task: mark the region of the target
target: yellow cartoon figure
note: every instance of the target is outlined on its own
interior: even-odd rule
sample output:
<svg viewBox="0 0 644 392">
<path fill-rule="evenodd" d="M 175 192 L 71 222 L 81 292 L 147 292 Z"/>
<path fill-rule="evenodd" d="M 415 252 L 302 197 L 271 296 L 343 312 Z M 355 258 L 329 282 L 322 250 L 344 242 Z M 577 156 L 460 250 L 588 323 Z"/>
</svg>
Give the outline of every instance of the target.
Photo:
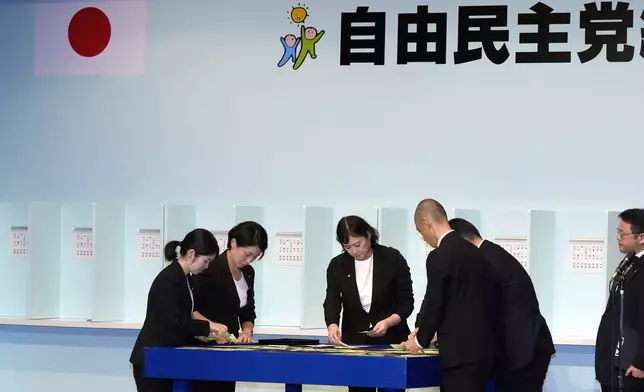
<svg viewBox="0 0 644 392">
<path fill-rule="evenodd" d="M 293 23 L 303 23 L 309 15 L 305 5 L 301 5 L 299 3 L 297 7 L 293 7 L 290 13 L 290 17 Z"/>
<path fill-rule="evenodd" d="M 317 42 L 321 39 L 325 32 L 323 29 L 319 33 L 315 27 L 305 27 L 304 24 L 301 28 L 301 41 L 300 50 L 294 65 L 293 64 L 293 69 L 296 70 L 300 68 L 303 63 L 305 59 L 308 53 L 312 59 L 316 59 L 315 46 Z"/>
</svg>

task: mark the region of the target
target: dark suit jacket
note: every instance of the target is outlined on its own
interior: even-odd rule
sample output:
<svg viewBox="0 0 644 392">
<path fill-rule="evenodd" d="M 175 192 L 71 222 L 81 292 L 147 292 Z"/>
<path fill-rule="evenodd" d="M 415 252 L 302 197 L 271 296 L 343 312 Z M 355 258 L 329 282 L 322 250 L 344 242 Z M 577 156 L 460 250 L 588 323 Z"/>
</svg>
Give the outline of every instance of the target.
<svg viewBox="0 0 644 392">
<path fill-rule="evenodd" d="M 490 313 L 491 282 L 487 275 L 485 257 L 473 244 L 460 237 L 456 232 L 452 231 L 443 237 L 438 247 L 429 254 L 426 262 L 427 272 L 427 288 L 421 309 L 422 315 L 419 319 L 418 341 L 421 346 L 427 348 L 436 331 L 440 348 L 440 360 L 442 368 L 447 368 L 477 362 L 493 363 L 496 347 L 493 329 L 493 318 Z"/>
<path fill-rule="evenodd" d="M 248 286 L 247 303 L 244 307 L 240 309 L 240 299 L 227 260 L 227 250 L 212 261 L 207 269 L 196 277 L 195 310 L 200 312 L 205 317 L 214 322 L 226 325 L 229 333 L 239 337 L 240 325 L 247 321 L 254 323 L 256 318 L 254 294 L 254 285 L 255 273 L 253 268 L 249 265 L 240 269 Z"/>
<path fill-rule="evenodd" d="M 194 336 L 209 336 L 210 330 L 208 322 L 192 319 L 192 301 L 186 277 L 179 263 L 175 261 L 162 270 L 152 283 L 148 296 L 146 316 L 142 327 L 137 338 L 130 357 L 130 363 L 140 367 L 144 367 L 144 348 L 156 346 L 179 346 L 189 343 Z"/>
<path fill-rule="evenodd" d="M 503 248 L 496 244 L 484 239 L 479 248 L 486 258 L 490 275 L 495 284 L 497 304 L 498 327 L 500 348 L 498 352 L 501 365 L 507 369 L 518 369 L 527 365 L 535 355 L 551 355 L 555 353 L 555 349 L 551 334 L 546 322 L 540 312 L 537 296 L 530 277 L 518 260 Z"/>
<path fill-rule="evenodd" d="M 611 371 L 613 368 L 616 376 L 619 371 L 614 366 L 614 358 L 619 330 L 620 304 L 618 288 L 613 285 L 606 308 L 599 325 L 595 349 L 595 363 L 596 379 L 602 384 L 611 385 Z M 642 270 L 643 260 L 635 256 L 634 263 L 634 268 L 626 277 L 624 284 L 624 310 L 623 323 L 625 328 L 629 328 L 637 332 L 639 343 L 632 365 L 638 369 L 644 370 L 644 271 Z M 624 378 L 624 388 L 644 388 L 644 380 L 637 379 L 630 376 Z M 625 369 L 620 371 L 624 374 Z M 615 339 L 612 338 L 614 332 Z M 617 382 L 615 378 L 615 386 Z"/>
<path fill-rule="evenodd" d="M 355 259 L 346 253 L 342 253 L 331 260 L 327 269 L 327 282 L 326 297 L 323 305 L 326 325 L 335 324 L 340 324 L 340 312 L 343 311 L 342 330 L 342 339 L 344 343 L 359 344 L 372 343 L 376 344 L 399 343 L 406 340 L 410 332 L 406 320 L 412 313 L 414 303 L 411 276 L 409 267 L 405 259 L 399 251 L 393 248 L 375 244 L 373 248 L 373 278 L 372 301 L 370 310 L 368 314 L 361 305 L 355 275 Z M 384 337 L 372 339 L 358 332 L 368 330 L 380 321 L 396 313 L 402 318 L 399 324 L 389 328 Z"/>
</svg>

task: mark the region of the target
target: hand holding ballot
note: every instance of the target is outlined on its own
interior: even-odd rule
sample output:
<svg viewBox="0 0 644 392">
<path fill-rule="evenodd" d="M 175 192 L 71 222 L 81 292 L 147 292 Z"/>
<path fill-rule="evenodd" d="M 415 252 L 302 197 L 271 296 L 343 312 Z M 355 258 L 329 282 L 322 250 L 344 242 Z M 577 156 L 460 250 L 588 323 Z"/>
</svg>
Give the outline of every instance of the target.
<svg viewBox="0 0 644 392">
<path fill-rule="evenodd" d="M 204 342 L 216 342 L 217 344 L 236 343 L 240 343 L 240 341 L 232 334 L 225 332 L 221 334 L 212 334 L 208 337 L 204 337 L 196 336 L 195 338 Z"/>
<path fill-rule="evenodd" d="M 402 348 L 406 351 L 413 353 L 422 353 L 423 351 L 422 347 L 417 344 L 415 338 L 411 338 L 413 339 L 408 339 L 407 341 L 402 343 Z"/>
<path fill-rule="evenodd" d="M 388 321 L 386 319 L 377 323 L 373 328 L 373 329 L 368 332 L 367 335 L 371 337 L 380 337 L 385 335 L 389 327 Z"/>
<path fill-rule="evenodd" d="M 227 327 L 228 326 L 219 323 L 215 323 L 211 321 L 209 322 L 210 330 L 210 336 L 226 334 L 228 332 Z"/>
</svg>

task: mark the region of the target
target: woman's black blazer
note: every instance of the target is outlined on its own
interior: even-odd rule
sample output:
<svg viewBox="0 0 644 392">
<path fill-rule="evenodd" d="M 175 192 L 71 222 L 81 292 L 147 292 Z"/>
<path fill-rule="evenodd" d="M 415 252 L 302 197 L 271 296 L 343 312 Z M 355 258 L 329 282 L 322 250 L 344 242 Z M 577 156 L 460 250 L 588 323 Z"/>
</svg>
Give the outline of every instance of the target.
<svg viewBox="0 0 644 392">
<path fill-rule="evenodd" d="M 203 316 L 214 322 L 223 324 L 228 327 L 228 331 L 238 337 L 241 324 L 248 321 L 254 323 L 256 318 L 255 305 L 254 281 L 255 277 L 254 269 L 249 265 L 240 269 L 248 286 L 247 297 L 247 304 L 240 309 L 240 299 L 228 263 L 225 251 L 212 261 L 205 271 L 195 277 L 196 286 L 195 305 L 195 310 L 199 311 Z"/>
<path fill-rule="evenodd" d="M 413 311 L 414 301 L 410 269 L 405 259 L 399 251 L 391 247 L 375 244 L 373 248 L 373 283 L 371 308 L 368 313 L 363 309 L 359 296 L 355 275 L 355 260 L 347 253 L 342 253 L 331 260 L 327 269 L 327 283 L 326 296 L 323 307 L 327 326 L 334 323 L 340 325 L 340 312 L 343 311 L 342 330 L 342 339 L 344 343 L 363 344 L 381 344 L 399 343 L 407 340 L 410 330 L 407 324 L 407 319 Z M 385 336 L 375 339 L 368 339 L 365 335 L 358 332 L 368 330 L 380 321 L 389 317 L 394 313 L 400 315 L 401 321 L 398 325 L 389 328 Z"/>
<path fill-rule="evenodd" d="M 180 346 L 190 343 L 195 336 L 208 336 L 210 332 L 209 322 L 192 319 L 192 310 L 193 304 L 190 292 L 193 288 L 191 276 L 186 276 L 180 264 L 176 260 L 162 270 L 153 281 L 148 295 L 146 315 L 144 322 L 137 338 L 130 357 L 130 361 L 134 366 L 144 367 L 144 348 L 158 346 Z M 190 289 L 187 280 L 191 283 Z"/>
</svg>

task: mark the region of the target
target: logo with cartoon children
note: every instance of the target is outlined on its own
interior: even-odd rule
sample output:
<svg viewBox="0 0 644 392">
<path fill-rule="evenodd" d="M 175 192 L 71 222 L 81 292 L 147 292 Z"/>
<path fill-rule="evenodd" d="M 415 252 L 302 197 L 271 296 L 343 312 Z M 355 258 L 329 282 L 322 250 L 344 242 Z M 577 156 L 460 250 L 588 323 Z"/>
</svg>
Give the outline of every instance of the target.
<svg viewBox="0 0 644 392">
<path fill-rule="evenodd" d="M 291 24 L 295 24 L 300 26 L 299 37 L 294 34 L 287 34 L 280 38 L 283 49 L 283 54 L 281 59 L 278 64 L 278 67 L 282 67 L 291 61 L 293 64 L 293 69 L 296 70 L 300 68 L 308 55 L 312 60 L 317 58 L 315 47 L 324 34 L 324 29 L 318 32 L 317 28 L 311 26 L 305 27 L 306 20 L 310 15 L 306 6 L 298 3 L 298 6 L 293 6 L 288 18 Z"/>
</svg>

